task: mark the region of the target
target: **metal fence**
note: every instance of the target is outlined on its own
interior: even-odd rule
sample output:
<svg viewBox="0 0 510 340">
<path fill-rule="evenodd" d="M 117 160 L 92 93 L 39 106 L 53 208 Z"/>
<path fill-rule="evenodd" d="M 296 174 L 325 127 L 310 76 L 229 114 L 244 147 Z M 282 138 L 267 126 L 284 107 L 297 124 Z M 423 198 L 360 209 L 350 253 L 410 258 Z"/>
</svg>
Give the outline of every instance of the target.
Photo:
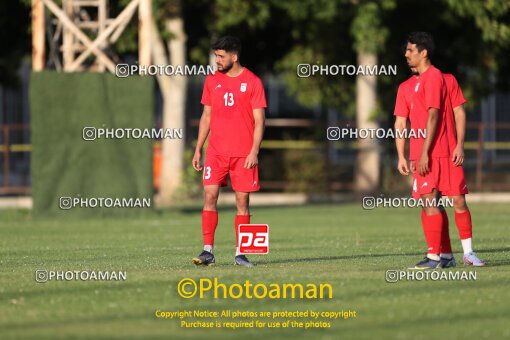
<svg viewBox="0 0 510 340">
<path fill-rule="evenodd" d="M 347 122 L 341 114 L 332 110 L 324 110 L 318 107 L 313 109 L 303 107 L 291 96 L 287 92 L 282 82 L 276 76 L 266 76 L 264 82 L 268 103 L 265 135 L 260 155 L 262 187 L 267 191 L 284 191 L 288 189 L 288 179 L 282 166 L 283 159 L 291 153 L 295 155 L 303 154 L 312 150 L 320 155 L 320 161 L 325 163 L 327 170 L 325 177 L 327 189 L 331 191 L 346 191 L 354 189 L 354 176 L 356 157 L 360 149 L 356 140 L 346 140 L 338 142 L 329 142 L 326 137 L 327 124 L 355 127 L 355 122 Z M 469 111 L 465 147 L 466 159 L 464 165 L 469 186 L 478 191 L 495 191 L 510 190 L 510 100 L 510 93 L 496 93 L 490 95 L 475 108 Z M 30 194 L 31 190 L 30 165 L 31 147 L 29 120 L 28 93 L 30 65 L 25 65 L 20 69 L 21 83 L 18 89 L 12 90 L 0 87 L 0 195 L 17 195 Z M 193 146 L 197 133 L 199 116 L 202 109 L 200 102 L 203 83 L 203 79 L 191 78 L 188 86 L 186 102 L 187 131 L 186 135 L 188 148 Z M 382 183 L 387 175 L 396 173 L 396 156 L 393 140 L 388 140 L 384 143 L 380 143 Z M 162 98 L 157 95 L 156 106 L 156 121 L 161 123 Z M 157 168 L 159 161 L 155 163 L 155 177 L 159 172 Z M 159 149 L 155 147 L 155 160 Z"/>
<path fill-rule="evenodd" d="M 329 167 L 343 166 L 349 172 L 353 171 L 357 152 L 361 151 L 355 141 L 345 141 L 332 143 L 326 140 L 326 131 L 321 121 L 310 119 L 267 119 L 266 126 L 266 135 L 272 136 L 263 141 L 261 153 L 261 161 L 267 167 L 271 167 L 269 154 L 279 158 L 278 152 L 289 150 L 298 153 L 304 150 L 314 150 L 327 158 L 326 163 Z M 466 160 L 465 165 L 469 186 L 477 191 L 493 191 L 510 190 L 510 140 L 488 140 L 487 136 L 510 136 L 510 123 L 487 124 L 480 122 L 472 122 L 467 125 L 469 139 L 465 143 Z M 19 194 L 30 194 L 31 190 L 30 173 L 30 157 L 31 149 L 29 124 L 0 124 L 0 155 L 1 159 L 0 190 L 0 195 Z M 330 175 L 327 179 L 327 187 L 333 191 L 353 190 L 352 176 L 340 176 Z M 262 182 L 264 189 L 272 191 L 280 191 L 285 190 L 287 184 L 285 178 L 278 176 L 278 171 L 274 171 L 274 175 Z M 311 138 L 287 139 L 277 138 L 290 131 L 309 131 L 303 135 L 312 136 L 322 135 L 321 140 Z M 382 146 L 383 153 L 396 164 L 393 143 L 388 143 Z M 188 136 L 196 136 L 196 130 L 198 126 L 198 119 L 189 121 L 189 131 Z M 354 126 L 352 122 L 344 122 L 338 126 Z M 333 153 L 337 157 L 329 157 Z"/>
</svg>

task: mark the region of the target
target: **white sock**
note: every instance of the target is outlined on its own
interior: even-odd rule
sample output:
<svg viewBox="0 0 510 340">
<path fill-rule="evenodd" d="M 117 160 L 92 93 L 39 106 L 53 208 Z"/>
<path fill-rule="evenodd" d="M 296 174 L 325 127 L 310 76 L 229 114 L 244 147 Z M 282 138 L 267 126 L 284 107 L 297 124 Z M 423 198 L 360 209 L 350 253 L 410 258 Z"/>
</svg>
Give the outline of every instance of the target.
<svg viewBox="0 0 510 340">
<path fill-rule="evenodd" d="M 435 254 L 427 254 L 427 257 L 432 260 L 437 261 L 441 260 L 440 259 L 439 255 Z"/>
<path fill-rule="evenodd" d="M 239 252 L 239 247 L 236 247 L 236 255 L 235 256 L 241 255 L 240 250 Z"/>
<path fill-rule="evenodd" d="M 448 259 L 452 259 L 453 258 L 453 254 L 451 253 L 441 253 L 440 256 L 442 258 Z"/>
<path fill-rule="evenodd" d="M 465 254 L 467 254 L 473 252 L 472 247 L 472 238 L 468 238 L 466 239 L 462 239 L 461 241 L 464 253 Z"/>
<path fill-rule="evenodd" d="M 213 246 L 211 245 L 204 245 L 204 246 L 203 250 L 207 251 L 211 253 L 213 252 Z"/>
</svg>

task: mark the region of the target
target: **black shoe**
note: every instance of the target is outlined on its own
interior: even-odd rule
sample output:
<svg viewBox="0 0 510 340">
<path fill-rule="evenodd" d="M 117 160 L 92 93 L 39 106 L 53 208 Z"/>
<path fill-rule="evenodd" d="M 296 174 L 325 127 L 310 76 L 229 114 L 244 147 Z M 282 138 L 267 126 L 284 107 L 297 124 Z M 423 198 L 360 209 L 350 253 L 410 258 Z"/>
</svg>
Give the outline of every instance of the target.
<svg viewBox="0 0 510 340">
<path fill-rule="evenodd" d="M 456 262 L 454 258 L 455 257 L 450 258 L 450 259 L 442 257 L 440 258 L 441 268 L 451 268 L 456 267 Z"/>
<path fill-rule="evenodd" d="M 440 268 L 442 262 L 433 260 L 427 257 L 425 257 L 425 258 L 414 266 L 409 268 L 409 269 L 422 270 L 426 270 Z"/>
<path fill-rule="evenodd" d="M 255 265 L 249 261 L 245 255 L 239 255 L 235 257 L 235 263 L 233 264 L 247 267 L 252 267 Z"/>
<path fill-rule="evenodd" d="M 192 260 L 193 264 L 198 265 L 204 265 L 209 266 L 207 265 L 212 265 L 215 263 L 215 259 L 213 254 L 210 252 L 204 250 L 199 256 L 193 258 Z"/>
</svg>

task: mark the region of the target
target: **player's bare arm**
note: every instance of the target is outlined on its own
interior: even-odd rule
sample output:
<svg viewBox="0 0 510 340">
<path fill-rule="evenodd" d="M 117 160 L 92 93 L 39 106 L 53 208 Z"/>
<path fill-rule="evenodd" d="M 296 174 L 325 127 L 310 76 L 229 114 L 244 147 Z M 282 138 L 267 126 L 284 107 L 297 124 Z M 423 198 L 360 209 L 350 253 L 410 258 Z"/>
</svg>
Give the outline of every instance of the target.
<svg viewBox="0 0 510 340">
<path fill-rule="evenodd" d="M 193 167 L 196 171 L 201 171 L 202 167 L 200 163 L 201 159 L 201 154 L 202 148 L 208 136 L 210 130 L 210 126 L 211 106 L 205 105 L 200 121 L 199 126 L 198 138 L 192 163 Z"/>
<path fill-rule="evenodd" d="M 464 143 L 466 127 L 466 114 L 463 105 L 458 105 L 460 106 L 455 107 L 453 111 L 454 111 L 455 123 L 457 138 L 457 143 L 452 155 L 452 161 L 455 166 L 459 166 L 463 164 L 464 160 Z"/>
<path fill-rule="evenodd" d="M 406 142 L 405 138 L 398 137 L 405 134 L 397 132 L 402 132 L 406 129 L 407 125 L 407 117 L 397 116 L 395 122 L 394 127 L 397 133 L 395 138 L 396 146 L 398 157 L 398 163 L 397 168 L 399 172 L 403 175 L 407 176 L 409 174 L 409 170 L 406 157 L 405 159 L 405 142 Z"/>
<path fill-rule="evenodd" d="M 265 111 L 263 108 L 253 109 L 254 123 L 254 137 L 253 144 L 252 148 L 245 161 L 244 168 L 252 168 L 258 165 L 258 155 L 263 136 L 265 125 Z"/>
<path fill-rule="evenodd" d="M 431 149 L 432 142 L 435 135 L 438 122 L 439 110 L 435 108 L 429 108 L 427 121 L 426 128 L 426 137 L 423 145 L 421 154 L 420 158 L 418 162 L 418 171 L 421 176 L 425 176 L 430 170 L 429 165 L 429 153 Z"/>
</svg>

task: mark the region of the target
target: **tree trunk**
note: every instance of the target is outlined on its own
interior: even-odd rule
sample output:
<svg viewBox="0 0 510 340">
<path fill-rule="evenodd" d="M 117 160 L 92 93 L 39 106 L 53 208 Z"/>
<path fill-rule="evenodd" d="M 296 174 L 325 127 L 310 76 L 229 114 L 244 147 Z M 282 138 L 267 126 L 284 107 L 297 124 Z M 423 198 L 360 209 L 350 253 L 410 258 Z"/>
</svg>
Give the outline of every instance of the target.
<svg viewBox="0 0 510 340">
<path fill-rule="evenodd" d="M 374 192 L 379 187 L 380 155 L 378 148 L 379 143 L 377 139 L 358 139 L 360 149 L 358 153 L 355 174 L 355 190 L 359 192 Z M 371 119 L 377 104 L 376 100 L 377 96 L 377 80 L 376 76 L 368 76 L 358 75 L 356 81 L 356 94 L 357 129 L 368 128 L 378 128 L 378 124 Z M 375 54 L 363 52 L 358 52 L 358 65 L 376 65 L 378 61 Z"/>
<path fill-rule="evenodd" d="M 158 206 L 165 207 L 170 206 L 172 202 L 176 200 L 175 194 L 181 183 L 184 163 L 185 138 L 181 139 L 162 139 L 162 167 L 159 194 L 156 200 Z M 185 131 L 185 105 L 187 81 L 186 76 L 158 76 L 158 81 L 163 97 L 163 114 L 162 129 L 173 129 L 178 128 Z M 166 20 L 167 30 L 172 33 L 173 37 L 167 44 L 168 49 L 170 56 L 170 62 L 166 57 L 164 46 L 158 33 L 153 45 L 153 54 L 154 62 L 159 65 L 184 65 L 186 52 L 185 46 L 186 38 L 184 31 L 184 24 L 181 18 L 177 17 Z M 157 27 L 153 23 L 153 30 L 157 31 Z"/>
<path fill-rule="evenodd" d="M 32 67 L 33 71 L 43 71 L 45 64 L 45 8 L 42 0 L 32 0 Z"/>
</svg>

